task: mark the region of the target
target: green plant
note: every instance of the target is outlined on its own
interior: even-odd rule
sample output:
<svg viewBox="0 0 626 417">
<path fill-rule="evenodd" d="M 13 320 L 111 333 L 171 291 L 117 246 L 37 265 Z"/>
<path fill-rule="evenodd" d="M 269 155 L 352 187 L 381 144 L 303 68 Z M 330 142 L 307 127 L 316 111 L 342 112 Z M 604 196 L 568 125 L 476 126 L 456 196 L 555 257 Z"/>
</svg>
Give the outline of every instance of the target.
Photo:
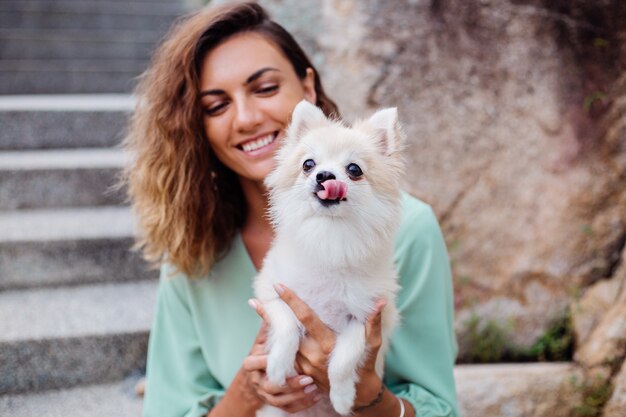
<svg viewBox="0 0 626 417">
<path fill-rule="evenodd" d="M 476 362 L 481 363 L 496 362 L 501 361 L 504 357 L 508 348 L 506 333 L 500 325 L 493 320 L 489 320 L 483 325 L 480 318 L 476 315 L 472 315 L 467 324 L 465 338 L 466 336 L 466 346 L 469 346 L 465 360 L 472 363 Z"/>
<path fill-rule="evenodd" d="M 597 37 L 593 39 L 594 46 L 602 48 L 607 47 L 609 46 L 609 42 L 605 39 L 600 37 Z"/>
<path fill-rule="evenodd" d="M 594 232 L 592 226 L 588 224 L 582 224 L 584 225 L 580 226 L 580 231 L 584 234 L 588 236 L 593 236 Z M 592 104 L 590 103 L 587 105 L 589 106 Z"/>
<path fill-rule="evenodd" d="M 483 321 L 474 313 L 467 322 L 465 332 L 461 337 L 464 346 L 468 347 L 461 360 L 472 363 L 517 362 L 546 361 L 566 361 L 571 360 L 573 353 L 573 340 L 571 318 L 567 311 L 551 324 L 532 346 L 524 348 L 517 346 L 511 342 L 510 334 L 514 326 L 501 324 L 494 320 Z"/>
<path fill-rule="evenodd" d="M 573 417 L 599 417 L 604 406 L 611 396 L 613 389 L 612 385 L 601 377 L 597 377 L 591 384 L 584 382 L 575 387 L 581 392 L 581 399 L 579 404 L 574 407 L 574 413 Z"/>
<path fill-rule="evenodd" d="M 573 353 L 573 339 L 571 318 L 568 312 L 558 319 L 554 321 L 538 340 L 529 348 L 521 351 L 520 355 L 522 359 L 544 361 L 562 361 L 571 360 Z"/>
<path fill-rule="evenodd" d="M 601 91 L 597 91 L 590 94 L 584 98 L 583 107 L 583 108 L 585 112 L 589 112 L 590 109 L 594 102 L 599 101 L 603 101 L 607 96 L 607 94 Z"/>
</svg>

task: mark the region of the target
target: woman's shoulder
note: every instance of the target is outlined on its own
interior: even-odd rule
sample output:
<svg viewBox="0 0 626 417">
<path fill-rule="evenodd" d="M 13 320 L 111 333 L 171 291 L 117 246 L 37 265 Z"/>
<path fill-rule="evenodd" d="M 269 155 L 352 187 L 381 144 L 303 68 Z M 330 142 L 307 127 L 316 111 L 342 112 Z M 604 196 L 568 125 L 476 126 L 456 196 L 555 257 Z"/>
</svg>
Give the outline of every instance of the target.
<svg viewBox="0 0 626 417">
<path fill-rule="evenodd" d="M 206 273 L 199 276 L 191 276 L 183 272 L 172 263 L 165 259 L 162 263 L 160 269 L 160 280 L 163 285 L 170 286 L 179 291 L 185 291 L 192 287 L 196 290 L 198 286 L 209 286 L 216 285 L 223 281 L 220 277 L 227 277 L 245 275 L 249 275 L 255 271 L 250 261 L 239 234 L 234 237 L 229 248 L 211 267 Z"/>
<path fill-rule="evenodd" d="M 169 292 L 174 293 L 180 297 L 185 296 L 189 284 L 192 278 L 188 275 L 177 268 L 175 264 L 166 259 L 164 259 L 160 266 L 159 285 L 161 292 Z"/>
<path fill-rule="evenodd" d="M 396 241 L 396 245 L 408 241 L 413 241 L 416 239 L 425 240 L 429 240 L 436 236 L 438 237 L 441 233 L 437 218 L 431 206 L 421 200 L 403 191 L 401 200 L 402 206 L 402 218 Z"/>
</svg>

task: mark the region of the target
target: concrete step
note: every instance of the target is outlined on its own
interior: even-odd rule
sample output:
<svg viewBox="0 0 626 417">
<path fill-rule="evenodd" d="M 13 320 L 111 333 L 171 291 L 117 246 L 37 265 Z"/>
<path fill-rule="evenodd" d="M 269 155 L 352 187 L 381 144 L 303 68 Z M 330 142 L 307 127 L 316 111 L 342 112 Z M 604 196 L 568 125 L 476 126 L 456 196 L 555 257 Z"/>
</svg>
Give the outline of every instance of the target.
<svg viewBox="0 0 626 417">
<path fill-rule="evenodd" d="M 0 150 L 63 148 L 112 147 L 117 145 L 123 137 L 128 118 L 136 102 L 130 95 L 25 95 L 23 96 L 0 96 Z"/>
<path fill-rule="evenodd" d="M 188 2 L 182 1 L 152 0 L 132 0 L 128 1 L 116 0 L 109 1 L 105 0 L 23 0 L 19 1 L 9 0 L 0 0 L 0 12 L 35 12 L 56 13 L 79 14 L 106 14 L 129 15 L 166 16 L 174 17 L 184 11 Z"/>
<path fill-rule="evenodd" d="M 125 207 L 102 207 L 98 208 L 82 208 L 39 210 L 27 210 L 0 212 L 0 290 L 46 286 L 73 285 L 103 282 L 124 282 L 157 278 L 157 272 L 149 269 L 137 253 L 131 251 L 134 222 L 129 209 Z"/>
<path fill-rule="evenodd" d="M 50 289 L 35 289 L 0 292 L 0 317 L 6 318 L 0 321 L 0 394 L 12 394 L 70 387 L 84 384 L 109 382 L 119 380 L 144 368 L 148 334 L 152 320 L 158 281 L 145 281 L 130 283 L 104 284 Z"/>
<path fill-rule="evenodd" d="M 128 161 L 120 149 L 67 149 L 60 150 L 10 151 L 0 152 L 0 210 L 8 210 L 40 208 L 102 206 L 123 204 L 125 198 L 123 190 L 113 188 L 121 169 Z"/>
<path fill-rule="evenodd" d="M 65 417 L 69 416 L 78 417 L 135 417 L 141 416 L 142 406 L 142 398 L 135 395 L 133 387 L 137 378 L 129 378 L 125 381 L 37 393 L 8 395 L 0 396 L 0 415 L 16 417 L 31 417 L 35 416 L 58 417 Z"/>
<path fill-rule="evenodd" d="M 90 13 L 74 12 L 70 10 L 35 10 L 30 9 L 17 11 L 0 11 L 0 28 L 43 29 L 60 29 L 125 30 L 137 28 L 147 28 L 164 31 L 172 24 L 175 17 L 171 14 L 131 14 L 109 13 Z M 21 1 L 15 4 L 22 5 Z"/>
<path fill-rule="evenodd" d="M 93 60 L 0 60 L 0 95 L 29 94 L 88 94 L 111 93 L 130 93 L 135 85 L 135 78 L 145 70 L 148 64 L 146 60 L 137 59 L 123 60 Z"/>
<path fill-rule="evenodd" d="M 156 44 L 163 34 L 153 30 L 107 30 L 101 31 L 78 29 L 74 30 L 60 29 L 56 30 L 28 29 L 0 29 L 0 59 L 5 60 L 71 59 L 96 59 L 100 60 L 113 59 L 123 59 L 148 60 Z"/>
</svg>

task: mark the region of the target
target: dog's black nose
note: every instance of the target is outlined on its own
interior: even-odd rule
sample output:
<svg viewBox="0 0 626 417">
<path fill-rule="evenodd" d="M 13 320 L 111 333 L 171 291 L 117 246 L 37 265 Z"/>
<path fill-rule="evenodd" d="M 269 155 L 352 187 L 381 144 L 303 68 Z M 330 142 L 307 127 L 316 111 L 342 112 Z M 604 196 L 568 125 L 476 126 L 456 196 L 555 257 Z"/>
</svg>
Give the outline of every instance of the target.
<svg viewBox="0 0 626 417">
<path fill-rule="evenodd" d="M 321 171 L 316 174 L 316 180 L 319 185 L 327 180 L 334 179 L 332 180 L 336 179 L 335 175 L 333 173 L 326 171 Z"/>
</svg>

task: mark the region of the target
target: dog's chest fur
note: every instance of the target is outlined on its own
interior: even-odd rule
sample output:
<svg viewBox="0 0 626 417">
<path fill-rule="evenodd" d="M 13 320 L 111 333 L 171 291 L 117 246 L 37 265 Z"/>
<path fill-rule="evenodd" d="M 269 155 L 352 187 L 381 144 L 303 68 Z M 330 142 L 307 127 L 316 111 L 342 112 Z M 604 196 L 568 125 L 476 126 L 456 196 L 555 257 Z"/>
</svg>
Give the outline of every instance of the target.
<svg viewBox="0 0 626 417">
<path fill-rule="evenodd" d="M 278 257 L 270 253 L 266 261 L 265 269 L 269 276 L 280 277 L 280 281 L 297 293 L 299 297 L 311 307 L 325 324 L 337 332 L 341 332 L 350 318 L 355 318 L 361 322 L 365 321 L 372 310 L 377 299 L 382 297 L 389 298 L 395 291 L 395 270 L 392 262 L 379 261 L 368 265 L 362 265 L 358 267 L 347 267 L 337 268 L 320 266 L 308 259 L 295 255 Z"/>
</svg>

